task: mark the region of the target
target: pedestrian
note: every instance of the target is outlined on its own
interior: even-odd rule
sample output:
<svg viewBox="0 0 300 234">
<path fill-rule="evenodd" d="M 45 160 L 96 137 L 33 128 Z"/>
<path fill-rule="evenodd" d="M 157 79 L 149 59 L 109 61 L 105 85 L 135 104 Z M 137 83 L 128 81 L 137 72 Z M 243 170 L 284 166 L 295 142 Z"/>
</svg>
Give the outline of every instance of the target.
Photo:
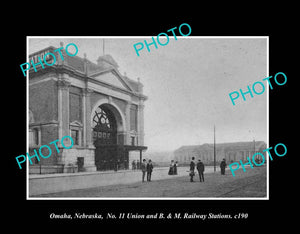
<svg viewBox="0 0 300 234">
<path fill-rule="evenodd" d="M 169 169 L 168 175 L 173 175 L 174 173 L 174 160 L 171 160 L 171 163 Z"/>
<path fill-rule="evenodd" d="M 194 159 L 196 158 L 192 157 L 192 160 L 190 164 L 190 174 L 189 172 L 190 178 L 190 182 L 194 182 L 193 179 L 194 175 L 195 177 L 195 171 L 194 173 L 195 168 L 195 164 Z"/>
<path fill-rule="evenodd" d="M 149 181 L 151 181 L 151 176 L 153 169 L 153 165 L 151 159 L 149 159 L 149 160 L 146 167 L 147 173 L 147 181 L 151 182 Z"/>
<path fill-rule="evenodd" d="M 140 167 L 142 171 L 142 182 L 144 182 L 144 180 L 147 169 L 146 159 L 143 159 L 143 161 L 140 166 Z"/>
<path fill-rule="evenodd" d="M 204 165 L 199 158 L 196 168 L 197 167 L 198 172 L 199 176 L 200 182 L 204 182 L 204 172 L 205 168 L 204 170 Z"/>
<path fill-rule="evenodd" d="M 174 170 L 174 175 L 177 175 L 177 172 L 178 162 L 177 160 L 174 164 L 174 169 L 173 172 Z"/>
<path fill-rule="evenodd" d="M 132 162 L 132 170 L 136 170 L 136 163 L 134 159 Z"/>
<path fill-rule="evenodd" d="M 221 175 L 225 175 L 225 169 L 227 165 L 226 162 L 225 158 L 222 159 L 224 160 L 222 160 L 220 165 L 221 171 Z"/>
<path fill-rule="evenodd" d="M 117 158 L 114 162 L 114 170 L 115 172 L 118 171 L 119 164 L 119 160 Z"/>
</svg>

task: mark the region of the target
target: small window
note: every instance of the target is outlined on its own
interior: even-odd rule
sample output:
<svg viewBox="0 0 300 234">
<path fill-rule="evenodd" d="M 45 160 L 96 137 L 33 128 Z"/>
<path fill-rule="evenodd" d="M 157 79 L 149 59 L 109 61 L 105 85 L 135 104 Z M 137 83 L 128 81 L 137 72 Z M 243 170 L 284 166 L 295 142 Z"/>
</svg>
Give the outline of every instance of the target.
<svg viewBox="0 0 300 234">
<path fill-rule="evenodd" d="M 37 129 L 33 129 L 33 141 L 35 145 L 39 145 L 39 130 Z"/>
<path fill-rule="evenodd" d="M 135 144 L 135 137 L 133 136 L 131 136 L 131 145 L 134 146 Z"/>
<path fill-rule="evenodd" d="M 35 128 L 34 129 L 30 129 L 29 132 L 29 142 L 31 146 L 34 146 L 39 145 L 40 141 L 39 143 L 39 129 Z"/>
<path fill-rule="evenodd" d="M 79 130 L 71 130 L 71 136 L 74 142 L 74 145 L 79 145 Z"/>
</svg>

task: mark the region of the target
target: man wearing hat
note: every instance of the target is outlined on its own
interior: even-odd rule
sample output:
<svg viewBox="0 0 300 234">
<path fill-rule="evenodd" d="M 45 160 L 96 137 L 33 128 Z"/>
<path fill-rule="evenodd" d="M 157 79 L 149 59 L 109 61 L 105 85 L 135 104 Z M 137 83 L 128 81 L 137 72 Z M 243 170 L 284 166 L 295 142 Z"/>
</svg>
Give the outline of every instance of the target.
<svg viewBox="0 0 300 234">
<path fill-rule="evenodd" d="M 147 174 L 147 181 L 151 181 L 151 176 L 153 169 L 153 165 L 151 160 L 150 158 L 146 166 Z"/>
<path fill-rule="evenodd" d="M 197 167 L 198 172 L 199 176 L 200 182 L 204 182 L 204 173 L 203 175 L 204 171 L 204 165 L 199 158 L 196 168 Z"/>
<path fill-rule="evenodd" d="M 195 177 L 195 171 L 194 173 L 195 168 L 195 164 L 194 159 L 196 158 L 192 157 L 192 160 L 190 164 L 190 172 L 189 170 L 190 174 L 189 172 L 190 180 L 190 182 L 194 182 L 193 179 L 194 175 Z"/>
<path fill-rule="evenodd" d="M 140 168 L 142 172 L 142 182 L 144 182 L 145 174 L 146 176 L 147 168 L 146 159 L 143 159 L 142 164 L 141 162 Z"/>
<path fill-rule="evenodd" d="M 221 171 L 221 175 L 225 175 L 226 161 L 224 157 L 223 160 L 222 160 L 220 165 Z"/>
</svg>

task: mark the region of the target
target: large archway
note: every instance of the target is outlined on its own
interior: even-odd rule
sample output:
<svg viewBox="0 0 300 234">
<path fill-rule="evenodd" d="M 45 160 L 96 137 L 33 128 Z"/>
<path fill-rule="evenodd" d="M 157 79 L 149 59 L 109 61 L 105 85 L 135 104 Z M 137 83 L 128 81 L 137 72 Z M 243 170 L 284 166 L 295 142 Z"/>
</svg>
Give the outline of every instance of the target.
<svg viewBox="0 0 300 234">
<path fill-rule="evenodd" d="M 105 105 L 98 106 L 94 113 L 93 120 L 93 138 L 94 144 L 99 145 L 108 145 L 117 144 L 117 126 L 115 117 L 111 110 L 104 104 Z"/>
<path fill-rule="evenodd" d="M 92 121 L 93 141 L 95 148 L 95 163 L 97 170 L 109 170 L 128 169 L 128 151 L 125 150 L 124 145 L 124 138 L 122 134 L 120 134 L 123 130 L 123 122 L 122 117 L 119 111 L 112 105 L 107 103 L 103 103 L 94 108 L 92 114 Z"/>
</svg>

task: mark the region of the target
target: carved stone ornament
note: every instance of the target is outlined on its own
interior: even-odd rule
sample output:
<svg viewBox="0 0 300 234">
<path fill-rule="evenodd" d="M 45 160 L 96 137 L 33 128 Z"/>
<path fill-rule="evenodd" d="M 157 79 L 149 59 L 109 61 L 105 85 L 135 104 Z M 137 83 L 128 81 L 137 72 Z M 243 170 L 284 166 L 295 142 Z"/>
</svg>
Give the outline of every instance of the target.
<svg viewBox="0 0 300 234">
<path fill-rule="evenodd" d="M 59 79 L 57 82 L 58 87 L 62 89 L 68 89 L 71 84 L 71 82 L 65 79 Z"/>
<path fill-rule="evenodd" d="M 95 91 L 93 91 L 93 90 L 88 88 L 84 88 L 83 90 L 82 88 L 82 94 L 88 96 Z"/>
</svg>

